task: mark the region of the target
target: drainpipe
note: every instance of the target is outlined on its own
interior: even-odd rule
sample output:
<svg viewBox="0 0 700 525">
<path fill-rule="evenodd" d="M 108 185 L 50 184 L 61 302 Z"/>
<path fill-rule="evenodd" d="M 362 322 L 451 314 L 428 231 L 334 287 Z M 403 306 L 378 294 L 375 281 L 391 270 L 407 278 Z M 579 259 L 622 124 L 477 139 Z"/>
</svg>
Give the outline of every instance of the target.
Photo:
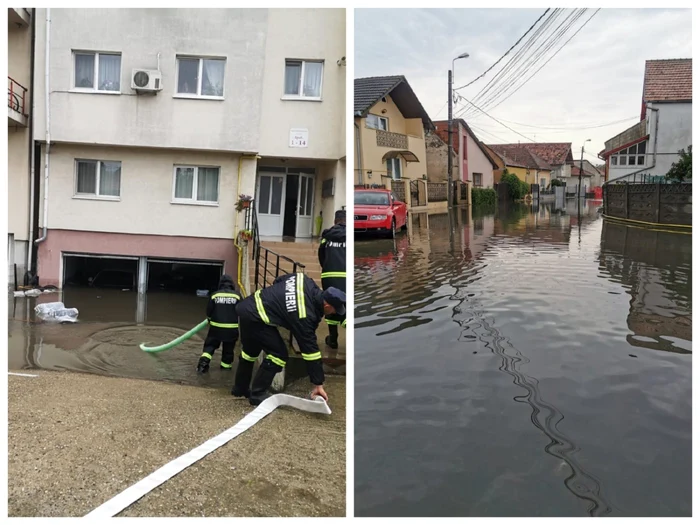
<svg viewBox="0 0 700 525">
<path fill-rule="evenodd" d="M 237 236 L 238 226 L 238 219 L 240 214 L 237 212 L 235 216 L 234 229 L 234 246 L 236 247 L 238 258 L 238 285 L 244 297 L 248 295 L 242 282 L 242 265 L 243 261 L 242 252 L 242 246 L 239 245 Z M 242 159 L 245 158 L 257 160 L 262 157 L 258 155 L 240 155 L 238 159 L 238 168 L 237 191 L 240 191 L 242 171 Z"/>
<path fill-rule="evenodd" d="M 31 41 L 30 76 L 30 108 L 31 114 L 29 118 L 29 135 L 30 187 L 30 195 L 29 226 L 27 252 L 27 259 L 25 273 L 32 271 L 34 224 L 35 177 L 35 159 L 34 150 L 33 125 L 35 113 L 34 103 L 35 77 L 35 70 L 36 26 L 36 8 L 32 8 L 32 15 Z"/>
<path fill-rule="evenodd" d="M 51 22 L 50 13 L 51 9 L 46 7 L 46 38 L 45 61 L 45 101 L 46 123 L 46 142 L 45 161 L 43 209 L 43 233 L 41 237 L 35 241 L 35 244 L 39 244 L 46 240 L 48 229 L 48 196 L 50 164 L 50 148 L 51 144 L 50 131 L 50 86 L 49 82 L 50 62 L 50 28 Z"/>
</svg>

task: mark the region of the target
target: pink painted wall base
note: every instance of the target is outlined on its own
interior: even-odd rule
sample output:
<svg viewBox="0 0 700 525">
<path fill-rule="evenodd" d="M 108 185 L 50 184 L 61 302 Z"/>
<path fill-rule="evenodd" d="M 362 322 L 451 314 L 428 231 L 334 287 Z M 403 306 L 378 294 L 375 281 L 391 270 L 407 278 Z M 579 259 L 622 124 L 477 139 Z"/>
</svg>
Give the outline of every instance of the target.
<svg viewBox="0 0 700 525">
<path fill-rule="evenodd" d="M 143 256 L 161 258 L 218 261 L 224 261 L 224 271 L 237 280 L 237 253 L 232 239 L 222 239 L 109 233 L 63 230 L 49 230 L 47 239 L 39 245 L 37 267 L 41 285 L 62 286 L 60 273 L 62 253 L 125 256 Z"/>
</svg>

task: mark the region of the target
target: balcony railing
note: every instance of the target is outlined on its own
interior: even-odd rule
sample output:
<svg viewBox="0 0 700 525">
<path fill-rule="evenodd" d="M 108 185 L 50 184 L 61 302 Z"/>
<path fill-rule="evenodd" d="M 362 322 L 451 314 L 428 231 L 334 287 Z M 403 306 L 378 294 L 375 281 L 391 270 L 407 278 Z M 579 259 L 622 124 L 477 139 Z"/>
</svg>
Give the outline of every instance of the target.
<svg viewBox="0 0 700 525">
<path fill-rule="evenodd" d="M 23 86 L 10 77 L 8 75 L 8 107 L 26 117 L 28 116 L 27 109 L 27 94 L 28 90 Z"/>
<path fill-rule="evenodd" d="M 408 149 L 408 139 L 407 135 L 380 130 L 376 130 L 376 140 L 377 146 L 403 150 Z"/>
</svg>

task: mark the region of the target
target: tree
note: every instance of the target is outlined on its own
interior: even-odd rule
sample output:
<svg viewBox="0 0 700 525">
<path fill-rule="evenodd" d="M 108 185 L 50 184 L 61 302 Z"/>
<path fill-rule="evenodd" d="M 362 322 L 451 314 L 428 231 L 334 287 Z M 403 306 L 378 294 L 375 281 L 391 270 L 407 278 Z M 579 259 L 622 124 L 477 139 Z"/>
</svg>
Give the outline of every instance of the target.
<svg viewBox="0 0 700 525">
<path fill-rule="evenodd" d="M 519 200 L 529 193 L 529 185 L 520 180 L 517 175 L 507 172 L 501 177 L 501 184 L 506 184 L 508 187 L 508 193 L 511 200 Z"/>
<path fill-rule="evenodd" d="M 685 149 L 681 149 L 679 152 L 680 159 L 672 164 L 671 168 L 666 175 L 666 179 L 681 182 L 692 178 L 692 145 L 690 145 L 686 154 Z"/>
</svg>

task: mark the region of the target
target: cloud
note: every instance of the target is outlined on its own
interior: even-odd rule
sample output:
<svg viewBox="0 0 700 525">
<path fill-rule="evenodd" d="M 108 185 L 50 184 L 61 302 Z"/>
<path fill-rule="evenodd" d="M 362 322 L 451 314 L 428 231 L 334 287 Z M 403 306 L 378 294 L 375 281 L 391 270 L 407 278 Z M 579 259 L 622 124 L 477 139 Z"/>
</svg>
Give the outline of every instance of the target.
<svg viewBox="0 0 700 525">
<path fill-rule="evenodd" d="M 645 59 L 690 58 L 692 54 L 691 9 L 602 9 L 543 69 L 506 101 L 487 112 L 497 118 L 528 125 L 556 127 L 570 127 L 602 124 L 640 115 Z M 356 9 L 355 14 L 355 77 L 404 74 L 433 119 L 446 119 L 447 73 L 453 57 L 467 51 L 471 57 L 455 62 L 455 87 L 466 84 L 491 66 L 542 14 L 543 9 Z M 633 125 L 632 120 L 609 126 L 585 130 L 547 130 L 506 123 L 515 130 L 538 141 L 571 142 L 576 152 L 587 138 L 593 141 L 585 146 L 587 153 L 595 154 L 604 148 L 604 141 Z M 469 121 L 485 142 L 514 142 L 527 140 L 480 113 Z M 509 59 L 510 54 L 489 75 L 459 93 L 471 100 Z M 555 48 L 560 47 L 595 10 L 589 9 Z M 553 25 L 558 25 L 569 12 L 561 15 Z M 455 113 L 467 104 L 459 102 Z"/>
</svg>

